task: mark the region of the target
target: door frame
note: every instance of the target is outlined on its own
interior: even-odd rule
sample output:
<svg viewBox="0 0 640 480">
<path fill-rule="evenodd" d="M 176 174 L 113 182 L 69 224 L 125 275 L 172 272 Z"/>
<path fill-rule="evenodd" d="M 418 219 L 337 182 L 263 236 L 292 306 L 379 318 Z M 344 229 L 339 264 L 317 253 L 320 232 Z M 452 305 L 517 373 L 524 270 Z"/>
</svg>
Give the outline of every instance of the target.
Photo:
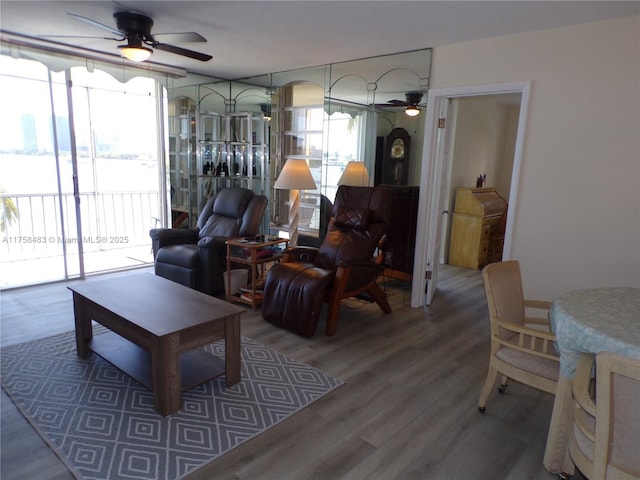
<svg viewBox="0 0 640 480">
<path fill-rule="evenodd" d="M 436 280 L 440 252 L 435 252 L 436 237 L 434 233 L 442 220 L 441 213 L 443 206 L 435 192 L 440 192 L 443 180 L 441 173 L 449 166 L 444 163 L 451 160 L 444 155 L 444 149 L 438 148 L 439 140 L 447 137 L 439 126 L 440 117 L 439 113 L 443 111 L 442 104 L 456 98 L 516 93 L 521 95 L 520 111 L 516 136 L 510 193 L 508 201 L 507 219 L 503 255 L 503 259 L 510 259 L 518 195 L 519 179 L 531 85 L 531 81 L 523 81 L 471 86 L 431 89 L 428 93 L 420 183 L 414 268 L 414 273 L 412 281 L 411 307 L 415 308 L 424 307 L 428 272 L 436 271 L 436 275 L 432 275 Z M 445 114 L 445 129 L 450 127 Z"/>
</svg>

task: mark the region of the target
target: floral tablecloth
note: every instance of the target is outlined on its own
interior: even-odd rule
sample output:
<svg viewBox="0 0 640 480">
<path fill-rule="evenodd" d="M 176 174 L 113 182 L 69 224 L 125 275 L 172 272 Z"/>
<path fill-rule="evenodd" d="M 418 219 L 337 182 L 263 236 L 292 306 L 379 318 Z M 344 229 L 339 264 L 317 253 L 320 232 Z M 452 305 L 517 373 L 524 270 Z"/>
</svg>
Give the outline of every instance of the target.
<svg viewBox="0 0 640 480">
<path fill-rule="evenodd" d="M 551 325 L 556 337 L 560 353 L 560 373 L 568 378 L 573 378 L 581 352 L 596 354 L 602 351 L 608 351 L 640 360 L 640 289 L 623 287 L 578 290 L 564 294 L 553 301 L 550 313 Z"/>
</svg>

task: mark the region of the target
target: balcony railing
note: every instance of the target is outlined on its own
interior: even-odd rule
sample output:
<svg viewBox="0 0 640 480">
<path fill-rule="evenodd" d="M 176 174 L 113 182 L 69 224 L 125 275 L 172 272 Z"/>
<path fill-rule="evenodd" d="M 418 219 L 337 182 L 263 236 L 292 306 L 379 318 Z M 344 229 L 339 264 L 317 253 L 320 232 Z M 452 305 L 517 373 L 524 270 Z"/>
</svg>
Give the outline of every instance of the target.
<svg viewBox="0 0 640 480">
<path fill-rule="evenodd" d="M 41 276 L 35 267 L 37 261 L 44 266 L 48 261 L 78 255 L 80 243 L 83 249 L 83 258 L 97 254 L 109 254 L 111 265 L 104 265 L 98 269 L 115 269 L 134 264 L 152 263 L 149 229 L 159 225 L 159 192 L 110 192 L 106 193 L 81 193 L 80 198 L 81 233 L 77 229 L 75 199 L 72 194 L 0 194 L 0 215 L 4 216 L 5 230 L 0 232 L 0 273 L 0 287 L 12 286 L 27 283 L 38 283 L 38 277 L 30 280 L 9 277 L 23 277 L 18 274 L 26 268 L 36 277 Z M 17 216 L 10 215 L 11 206 L 15 207 Z M 90 267 L 86 271 L 96 271 Z"/>
</svg>

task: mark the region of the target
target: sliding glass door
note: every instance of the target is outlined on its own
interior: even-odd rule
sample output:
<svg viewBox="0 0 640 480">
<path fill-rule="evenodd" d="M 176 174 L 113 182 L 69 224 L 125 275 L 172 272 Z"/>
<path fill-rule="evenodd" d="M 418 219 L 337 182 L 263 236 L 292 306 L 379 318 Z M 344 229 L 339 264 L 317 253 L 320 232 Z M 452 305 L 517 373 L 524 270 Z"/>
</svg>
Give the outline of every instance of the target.
<svg viewBox="0 0 640 480">
<path fill-rule="evenodd" d="M 89 73 L 85 69 L 73 68 L 71 72 L 72 81 L 73 117 L 76 145 L 78 173 L 78 191 L 80 203 L 84 268 L 87 273 L 135 266 L 152 262 L 149 231 L 161 218 L 159 206 L 160 164 L 157 121 L 159 112 L 154 89 L 156 84 L 152 79 L 137 77 L 124 84 L 118 82 L 104 72 Z"/>
<path fill-rule="evenodd" d="M 0 288 L 78 277 L 88 273 L 146 265 L 152 262 L 149 229 L 159 223 L 162 215 L 160 190 L 162 183 L 163 142 L 159 138 L 161 91 L 151 78 L 136 78 L 123 85 L 103 72 L 74 68 L 58 73 L 51 72 L 41 63 L 0 56 L 0 93 L 3 109 L 0 119 Z"/>
<path fill-rule="evenodd" d="M 0 94 L 3 107 L 0 122 L 0 288 L 65 278 L 69 272 L 68 257 L 77 257 L 78 244 L 64 241 L 72 234 L 69 230 L 75 225 L 75 209 L 72 195 L 71 158 L 65 83 L 63 74 L 50 73 L 46 67 L 40 63 L 1 57 Z M 66 191 L 71 192 L 71 196 L 61 194 Z"/>
</svg>

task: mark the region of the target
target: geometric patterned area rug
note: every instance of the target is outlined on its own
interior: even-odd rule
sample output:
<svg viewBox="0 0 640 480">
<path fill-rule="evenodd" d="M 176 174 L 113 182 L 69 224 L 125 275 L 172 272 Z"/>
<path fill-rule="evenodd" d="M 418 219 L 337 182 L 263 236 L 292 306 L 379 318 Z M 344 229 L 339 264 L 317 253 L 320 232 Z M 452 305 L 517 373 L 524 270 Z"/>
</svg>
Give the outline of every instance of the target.
<svg viewBox="0 0 640 480">
<path fill-rule="evenodd" d="M 339 380 L 303 363 L 289 358 L 246 337 L 242 337 L 242 381 L 227 389 L 224 375 L 183 393 L 181 411 L 165 418 L 154 411 L 151 391 L 95 354 L 83 360 L 76 355 L 75 332 L 63 334 L 23 344 L 6 347 L 1 350 L 1 385 L 25 417 L 67 465 L 76 477 L 87 479 L 180 479 L 294 414 L 342 384 Z M 224 342 L 220 341 L 202 348 L 224 359 Z"/>
</svg>

